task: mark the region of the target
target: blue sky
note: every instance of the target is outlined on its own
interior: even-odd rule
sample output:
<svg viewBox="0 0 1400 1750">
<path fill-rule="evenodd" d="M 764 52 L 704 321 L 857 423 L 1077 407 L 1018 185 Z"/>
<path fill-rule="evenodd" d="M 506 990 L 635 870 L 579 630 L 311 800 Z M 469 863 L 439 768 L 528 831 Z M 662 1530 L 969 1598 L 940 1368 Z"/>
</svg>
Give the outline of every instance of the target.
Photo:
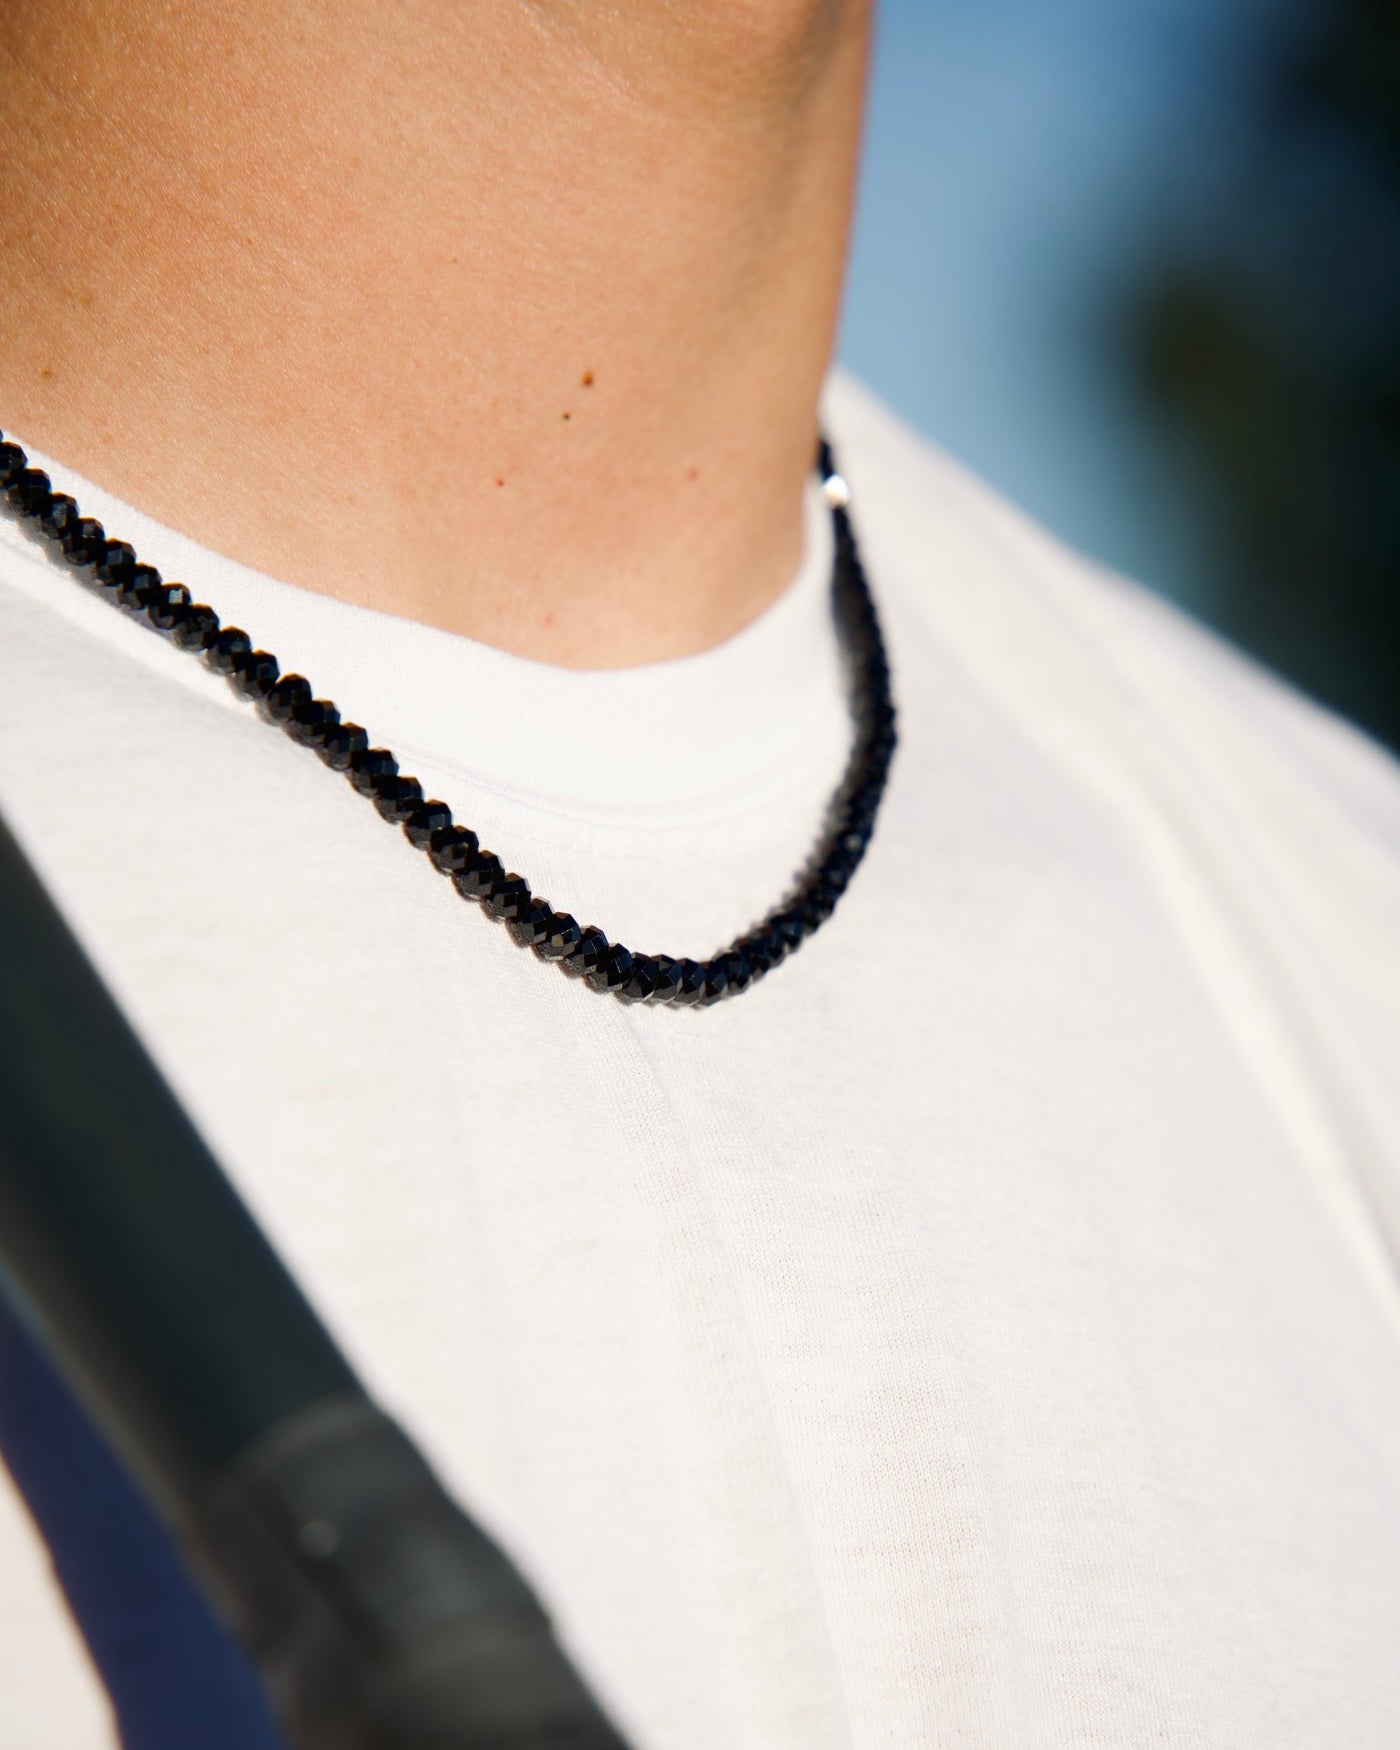
<svg viewBox="0 0 1400 1750">
<path fill-rule="evenodd" d="M 1114 353 L 1115 292 L 1192 204 L 1211 197 L 1215 171 L 1240 127 L 1259 23 L 1281 16 L 1284 0 L 931 0 L 886 0 L 880 19 L 862 186 L 841 346 L 842 360 L 915 423 L 1074 543 L 1189 604 L 1203 605 L 1209 533 L 1179 461 L 1144 417 Z"/>
</svg>

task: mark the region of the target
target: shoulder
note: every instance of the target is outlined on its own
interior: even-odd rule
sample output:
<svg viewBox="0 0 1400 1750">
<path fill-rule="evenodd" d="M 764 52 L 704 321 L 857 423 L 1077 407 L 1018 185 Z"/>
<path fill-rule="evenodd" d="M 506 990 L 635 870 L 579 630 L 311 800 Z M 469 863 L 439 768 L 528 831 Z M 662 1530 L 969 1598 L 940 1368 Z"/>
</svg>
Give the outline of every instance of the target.
<svg viewBox="0 0 1400 1750">
<path fill-rule="evenodd" d="M 877 591 L 882 587 L 919 681 L 919 654 L 930 643 L 975 673 L 998 696 L 1063 744 L 1114 732 L 1143 754 L 1201 762 L 1211 790 L 1233 791 L 1252 815 L 1324 806 L 1400 863 L 1400 763 L 1383 747 L 1162 598 L 1076 554 L 911 428 L 851 378 L 837 375 L 830 387 L 826 412 L 855 492 L 855 512 Z"/>
<path fill-rule="evenodd" d="M 1263 1005 L 1317 1017 L 1329 1006 L 1360 1055 L 1400 1051 L 1400 993 L 1391 974 L 1400 957 L 1400 764 L 1382 747 L 1165 602 L 1071 551 L 907 427 L 857 384 L 838 378 L 831 387 L 826 416 L 846 473 L 869 571 L 890 631 L 897 690 L 905 724 L 906 779 L 921 783 L 938 765 L 936 737 L 957 728 L 947 696 L 977 701 L 968 746 L 1001 735 L 1023 751 L 1020 805 L 1072 815 L 1071 801 L 1088 798 L 1123 853 L 1136 863 L 1202 964 L 1216 969 L 1230 955 L 1275 991 Z"/>
</svg>

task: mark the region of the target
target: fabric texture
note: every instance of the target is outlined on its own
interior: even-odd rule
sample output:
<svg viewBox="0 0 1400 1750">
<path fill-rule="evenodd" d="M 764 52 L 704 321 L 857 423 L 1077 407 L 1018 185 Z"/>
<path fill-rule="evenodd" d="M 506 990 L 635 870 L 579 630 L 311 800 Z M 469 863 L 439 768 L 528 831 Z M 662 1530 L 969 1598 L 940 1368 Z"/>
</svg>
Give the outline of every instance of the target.
<svg viewBox="0 0 1400 1750">
<path fill-rule="evenodd" d="M 217 679 L 82 587 L 20 530 L 0 525 L 0 806 L 194 1119 L 372 1387 L 533 1578 L 579 1662 L 640 1750 L 1141 1750 L 1390 1748 L 1400 1724 L 1400 770 L 1382 751 L 1141 591 L 1069 554 L 896 421 L 852 382 L 835 381 L 827 414 L 890 647 L 902 740 L 871 851 L 829 924 L 759 988 L 707 1012 L 626 1009 L 525 956 L 315 758 L 265 726 Z M 569 674 L 253 576 L 52 467 L 56 483 L 365 725 L 539 892 L 637 949 L 705 955 L 762 914 L 807 855 L 850 744 L 840 653 L 827 602 L 828 532 L 814 497 L 804 570 L 768 614 L 714 652 L 639 670 Z M 0 1508 L 0 1742 L 6 1750 L 100 1750 L 113 1730 L 22 1510 Z"/>
</svg>

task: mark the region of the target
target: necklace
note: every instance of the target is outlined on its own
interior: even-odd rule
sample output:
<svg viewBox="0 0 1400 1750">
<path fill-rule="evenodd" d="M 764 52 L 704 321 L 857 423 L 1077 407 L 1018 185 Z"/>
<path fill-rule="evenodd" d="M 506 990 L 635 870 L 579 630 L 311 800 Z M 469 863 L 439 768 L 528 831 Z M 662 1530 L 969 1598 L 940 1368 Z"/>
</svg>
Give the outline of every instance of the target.
<svg viewBox="0 0 1400 1750">
<path fill-rule="evenodd" d="M 745 991 L 801 946 L 830 916 L 867 849 L 897 738 L 889 672 L 881 631 L 848 516 L 849 492 L 823 439 L 816 463 L 834 526 L 833 605 L 846 643 L 856 734 L 852 752 L 815 850 L 784 899 L 756 924 L 706 961 L 634 952 L 540 898 L 438 800 L 426 798 L 417 779 L 401 773 L 396 760 L 297 674 L 287 673 L 240 628 L 223 626 L 214 610 L 140 560 L 129 543 L 112 538 L 41 470 L 29 467 L 25 451 L 0 435 L 0 486 L 13 513 L 34 524 L 70 565 L 90 576 L 114 602 L 207 663 L 275 725 L 345 776 L 458 890 L 506 928 L 516 942 L 594 988 L 628 1002 L 704 1006 Z"/>
</svg>

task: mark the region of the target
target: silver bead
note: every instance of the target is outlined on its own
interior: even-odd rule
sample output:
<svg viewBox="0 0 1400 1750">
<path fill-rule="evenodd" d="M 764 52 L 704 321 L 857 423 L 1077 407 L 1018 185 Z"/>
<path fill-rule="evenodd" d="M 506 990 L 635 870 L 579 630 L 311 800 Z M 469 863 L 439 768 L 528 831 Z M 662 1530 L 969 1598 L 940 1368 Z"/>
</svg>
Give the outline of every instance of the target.
<svg viewBox="0 0 1400 1750">
<path fill-rule="evenodd" d="M 841 474 L 833 473 L 825 478 L 822 484 L 822 490 L 827 503 L 831 508 L 845 508 L 850 505 L 851 495 L 849 484 Z"/>
</svg>

